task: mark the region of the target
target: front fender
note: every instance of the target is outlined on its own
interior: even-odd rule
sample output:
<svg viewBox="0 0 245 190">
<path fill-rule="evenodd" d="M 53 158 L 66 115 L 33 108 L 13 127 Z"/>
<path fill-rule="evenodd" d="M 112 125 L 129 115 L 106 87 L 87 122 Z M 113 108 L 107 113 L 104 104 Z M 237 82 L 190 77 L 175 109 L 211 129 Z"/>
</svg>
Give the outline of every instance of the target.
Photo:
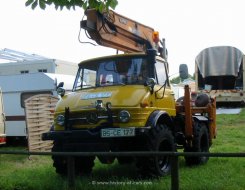
<svg viewBox="0 0 245 190">
<path fill-rule="evenodd" d="M 146 127 L 150 127 L 155 128 L 157 125 L 157 123 L 163 123 L 167 125 L 170 129 L 173 129 L 173 122 L 171 118 L 166 111 L 157 110 L 153 112 L 148 119 L 147 124 L 146 122 Z"/>
</svg>

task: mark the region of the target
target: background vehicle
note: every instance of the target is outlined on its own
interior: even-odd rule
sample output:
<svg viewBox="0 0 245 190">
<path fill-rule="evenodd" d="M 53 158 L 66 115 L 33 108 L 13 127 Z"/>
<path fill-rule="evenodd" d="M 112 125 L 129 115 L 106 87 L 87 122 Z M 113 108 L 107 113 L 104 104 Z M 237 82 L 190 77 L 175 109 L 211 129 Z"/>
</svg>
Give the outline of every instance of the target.
<svg viewBox="0 0 245 190">
<path fill-rule="evenodd" d="M 53 152 L 62 151 L 114 151 L 176 151 L 176 147 L 182 147 L 185 151 L 208 152 L 216 133 L 215 114 L 215 99 L 209 100 L 201 107 L 191 107 L 190 90 L 186 85 L 184 101 L 180 103 L 175 101 L 173 92 L 170 87 L 168 76 L 168 65 L 164 40 L 160 41 L 158 34 L 151 28 L 111 11 L 102 14 L 92 9 L 86 10 L 87 20 L 81 21 L 81 27 L 85 29 L 90 37 L 99 44 L 117 49 L 128 53 L 86 60 L 80 63 L 72 94 L 63 95 L 56 107 L 54 124 L 49 132 L 43 134 L 43 140 L 54 140 Z M 134 162 L 143 176 L 164 176 L 170 171 L 170 160 L 168 156 L 137 157 L 133 156 L 117 157 L 118 163 L 123 164 Z M 75 157 L 75 169 L 77 174 L 86 174 L 92 171 L 95 157 Z M 58 174 L 67 174 L 67 161 L 65 156 L 53 156 L 54 166 Z M 187 164 L 199 164 L 207 162 L 208 157 L 186 157 Z M 111 163 L 117 158 L 105 156 L 97 156 L 102 163 Z M 59 92 L 64 93 L 60 88 Z"/>
<path fill-rule="evenodd" d="M 8 138 L 13 137 L 13 138 L 26 137 L 26 119 L 24 105 L 24 101 L 28 98 L 34 95 L 41 94 L 48 94 L 57 95 L 56 89 L 58 83 L 62 81 L 66 82 L 65 88 L 71 91 L 72 87 L 72 82 L 75 77 L 70 75 L 63 75 L 47 73 L 31 73 L 33 74 L 28 74 L 8 75 L 0 76 L 0 85 L 2 89 L 3 99 L 3 103 L 5 110 L 5 124 L 6 128 L 5 132 Z"/>
<path fill-rule="evenodd" d="M 196 80 L 196 91 L 198 92 L 205 93 L 211 96 L 216 96 L 216 101 L 218 106 L 223 105 L 230 106 L 245 105 L 245 76 L 244 72 L 245 64 L 245 57 L 243 53 L 238 49 L 234 47 L 228 46 L 216 46 L 207 48 L 201 51 L 196 58 L 196 68 L 195 72 Z"/>
<path fill-rule="evenodd" d="M 1 87 L 0 89 L 0 145 L 5 144 L 6 142 L 5 126 L 5 117 L 3 104 L 2 93 Z"/>
<path fill-rule="evenodd" d="M 30 54 L 10 49 L 4 48 L 2 51 L 0 48 L 0 76 L 5 75 L 13 75 L 20 74 L 35 73 L 39 72 L 48 73 L 62 74 L 69 75 L 75 75 L 75 74 L 77 70 L 77 65 L 74 63 L 66 61 L 55 59 L 48 58 L 35 54 Z"/>
</svg>

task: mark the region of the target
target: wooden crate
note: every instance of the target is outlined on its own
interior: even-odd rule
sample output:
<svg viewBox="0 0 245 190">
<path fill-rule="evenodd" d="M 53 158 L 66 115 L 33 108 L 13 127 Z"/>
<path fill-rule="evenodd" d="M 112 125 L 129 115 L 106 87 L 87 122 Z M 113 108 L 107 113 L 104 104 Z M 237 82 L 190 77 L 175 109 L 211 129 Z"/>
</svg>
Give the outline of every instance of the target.
<svg viewBox="0 0 245 190">
<path fill-rule="evenodd" d="M 47 151 L 51 151 L 51 149 L 53 145 L 53 141 L 42 141 L 41 137 L 43 132 L 47 132 L 49 131 L 54 119 L 54 110 L 56 105 L 58 101 L 58 98 L 48 94 L 40 94 L 31 97 L 26 100 L 25 101 L 25 105 L 26 121 L 27 125 L 28 143 L 28 147 L 29 151 L 40 151 L 44 152 Z"/>
</svg>

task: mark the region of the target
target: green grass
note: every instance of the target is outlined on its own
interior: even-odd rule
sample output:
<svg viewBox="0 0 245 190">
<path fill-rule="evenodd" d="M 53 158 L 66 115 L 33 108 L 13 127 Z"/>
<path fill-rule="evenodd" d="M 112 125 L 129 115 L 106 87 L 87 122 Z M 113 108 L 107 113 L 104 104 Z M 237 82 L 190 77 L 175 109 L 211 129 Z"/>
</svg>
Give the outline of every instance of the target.
<svg viewBox="0 0 245 190">
<path fill-rule="evenodd" d="M 52 166 L 52 159 L 48 156 L 31 156 L 30 160 L 29 157 L 24 155 L 0 155 L 0 190 L 49 190 L 57 189 L 62 190 L 68 189 L 68 184 L 67 179 L 56 174 L 54 169 Z M 182 156 L 179 160 L 180 172 L 180 190 L 211 190 L 215 189 L 220 190 L 241 190 L 245 189 L 245 158 L 210 158 L 209 162 L 205 165 L 193 167 L 187 167 Z M 111 165 L 100 164 L 96 159 L 96 164 L 93 170 L 92 176 L 88 177 L 76 177 L 76 189 L 85 189 L 98 190 L 105 189 L 109 190 L 122 189 L 122 190 L 129 189 L 155 189 L 170 189 L 171 185 L 171 177 L 167 176 L 160 179 L 148 180 L 139 180 L 134 165 L 125 166 L 119 165 L 115 162 Z M 245 109 L 241 113 L 236 115 L 217 115 L 217 122 L 218 132 L 217 139 L 213 140 L 213 145 L 210 150 L 212 152 L 245 152 Z M 22 147 L 1 147 L 1 150 L 26 150 Z"/>
</svg>

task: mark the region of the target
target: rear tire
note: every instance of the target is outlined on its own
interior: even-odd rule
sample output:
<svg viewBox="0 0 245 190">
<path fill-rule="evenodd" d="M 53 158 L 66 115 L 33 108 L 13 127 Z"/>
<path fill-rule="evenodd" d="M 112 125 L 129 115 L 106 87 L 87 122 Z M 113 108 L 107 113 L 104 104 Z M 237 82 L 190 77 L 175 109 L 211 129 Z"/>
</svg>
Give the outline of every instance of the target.
<svg viewBox="0 0 245 190">
<path fill-rule="evenodd" d="M 166 175 L 170 173 L 171 165 L 170 161 L 170 156 L 154 156 L 152 157 L 139 157 L 137 161 L 137 166 L 142 177 L 161 177 Z M 146 151 L 159 151 L 163 152 L 170 151 L 175 151 L 175 146 L 174 139 L 172 133 L 167 127 L 168 126 L 161 124 L 159 124 L 149 132 L 149 135 L 147 141 Z"/>
<path fill-rule="evenodd" d="M 194 132 L 193 147 L 185 147 L 184 152 L 209 152 L 209 146 L 210 148 L 209 141 L 209 135 L 208 130 L 205 124 L 204 123 L 196 122 L 196 124 L 194 126 Z M 205 156 L 199 156 L 201 157 L 195 156 L 186 157 L 188 156 L 185 157 L 186 164 L 190 166 L 193 165 L 198 165 L 207 163 L 209 159 L 209 157 Z"/>
</svg>

